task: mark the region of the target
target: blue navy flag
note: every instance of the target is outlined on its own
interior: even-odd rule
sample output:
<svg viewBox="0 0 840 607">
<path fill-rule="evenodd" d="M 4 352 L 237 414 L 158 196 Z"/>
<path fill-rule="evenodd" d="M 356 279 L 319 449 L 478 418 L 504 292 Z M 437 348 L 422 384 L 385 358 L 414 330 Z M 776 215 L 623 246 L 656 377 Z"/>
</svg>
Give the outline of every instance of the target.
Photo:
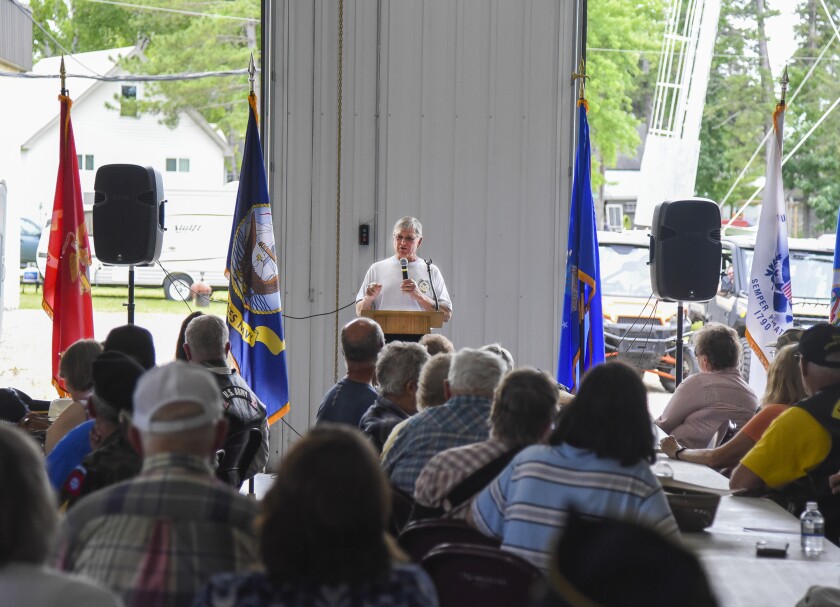
<svg viewBox="0 0 840 607">
<path fill-rule="evenodd" d="M 835 246 L 833 273 L 829 322 L 835 325 L 840 325 L 840 311 L 837 309 L 840 308 L 840 211 L 839 209 Z"/>
<path fill-rule="evenodd" d="M 277 258 L 265 170 L 259 135 L 255 93 L 249 95 L 250 110 L 241 169 L 239 187 L 227 261 L 226 274 L 230 280 L 227 315 L 230 332 L 231 354 L 242 376 L 266 406 L 269 423 L 274 423 L 289 411 L 289 395 Z"/>
<path fill-rule="evenodd" d="M 584 372 L 593 366 L 603 362 L 605 355 L 597 230 L 591 186 L 591 153 L 585 100 L 578 101 L 578 142 L 576 154 L 568 235 L 568 250 L 563 313 L 560 337 L 557 380 L 571 391 L 575 391 Z"/>
</svg>

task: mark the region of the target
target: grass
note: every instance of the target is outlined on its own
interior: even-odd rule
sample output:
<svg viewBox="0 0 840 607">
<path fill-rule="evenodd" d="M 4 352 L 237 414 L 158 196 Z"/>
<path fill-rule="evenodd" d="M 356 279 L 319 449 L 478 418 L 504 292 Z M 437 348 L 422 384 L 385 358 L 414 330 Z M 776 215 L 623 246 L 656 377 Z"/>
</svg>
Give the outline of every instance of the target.
<svg viewBox="0 0 840 607">
<path fill-rule="evenodd" d="M 136 287 L 134 293 L 135 312 L 150 313 L 167 313 L 183 315 L 188 313 L 190 308 L 195 309 L 194 301 L 189 303 L 189 309 L 184 301 L 174 301 L 166 299 L 161 288 Z M 128 287 L 94 286 L 92 290 L 94 312 L 125 312 L 128 300 Z M 40 287 L 36 290 L 34 284 L 21 285 L 20 309 L 42 309 L 42 291 Z M 227 292 L 223 290 L 213 292 L 209 307 L 206 311 L 224 317 L 226 309 Z"/>
</svg>

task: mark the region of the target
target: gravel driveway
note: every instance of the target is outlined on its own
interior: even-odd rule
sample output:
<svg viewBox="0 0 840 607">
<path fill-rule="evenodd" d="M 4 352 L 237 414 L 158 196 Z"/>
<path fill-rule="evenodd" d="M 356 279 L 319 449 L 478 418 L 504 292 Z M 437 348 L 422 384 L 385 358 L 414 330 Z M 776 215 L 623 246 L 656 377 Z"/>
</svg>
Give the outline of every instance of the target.
<svg viewBox="0 0 840 607">
<path fill-rule="evenodd" d="M 52 324 L 46 313 L 40 310 L 5 310 L 2 319 L 2 335 L 0 339 L 0 387 L 15 387 L 38 399 L 53 399 L 58 395 L 51 383 L 50 355 L 52 335 Z M 188 313 L 185 307 L 184 315 L 159 313 L 151 314 L 135 312 L 135 324 L 145 327 L 152 332 L 154 338 L 158 364 L 173 359 L 176 340 L 181 322 Z M 95 338 L 103 341 L 111 329 L 127 323 L 127 313 L 117 313 L 95 312 L 94 317 Z"/>
</svg>

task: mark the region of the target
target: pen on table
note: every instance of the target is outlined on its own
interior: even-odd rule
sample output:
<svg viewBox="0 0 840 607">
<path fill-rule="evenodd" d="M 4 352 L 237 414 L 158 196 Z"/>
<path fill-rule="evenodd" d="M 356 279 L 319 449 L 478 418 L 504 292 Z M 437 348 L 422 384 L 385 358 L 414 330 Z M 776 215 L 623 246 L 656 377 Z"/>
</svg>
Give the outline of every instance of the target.
<svg viewBox="0 0 840 607">
<path fill-rule="evenodd" d="M 744 527 L 742 531 L 749 532 L 772 533 L 790 534 L 794 535 L 798 533 L 796 530 L 775 529 L 769 528 L 756 528 Z"/>
</svg>

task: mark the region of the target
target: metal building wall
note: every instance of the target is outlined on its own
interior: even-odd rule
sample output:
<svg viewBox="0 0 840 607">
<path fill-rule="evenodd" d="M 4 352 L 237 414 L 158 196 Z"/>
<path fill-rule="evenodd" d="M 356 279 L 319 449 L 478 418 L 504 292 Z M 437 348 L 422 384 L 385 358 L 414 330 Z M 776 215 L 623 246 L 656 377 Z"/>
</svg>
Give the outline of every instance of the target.
<svg viewBox="0 0 840 607">
<path fill-rule="evenodd" d="M 337 281 L 339 306 L 353 303 L 365 271 L 372 262 L 392 254 L 391 227 L 401 215 L 415 215 L 424 225 L 424 240 L 419 253 L 440 267 L 453 300 L 454 315 L 443 331 L 460 348 L 498 341 L 511 351 L 518 362 L 554 372 L 563 286 L 575 99 L 570 77 L 579 58 L 578 7 L 583 0 L 344 0 L 340 208 L 337 203 L 338 2 L 279 0 L 267 4 L 264 133 L 277 240 L 282 266 L 281 282 L 286 316 L 302 317 L 335 310 Z M 276 444 L 277 457 L 294 438 L 311 424 L 322 395 L 345 370 L 339 353 L 336 371 L 336 320 L 330 315 L 285 322 L 293 406 Z M 358 225 L 371 225 L 371 245 L 358 244 Z M 339 327 L 355 316 L 352 304 L 338 315 Z"/>
</svg>

